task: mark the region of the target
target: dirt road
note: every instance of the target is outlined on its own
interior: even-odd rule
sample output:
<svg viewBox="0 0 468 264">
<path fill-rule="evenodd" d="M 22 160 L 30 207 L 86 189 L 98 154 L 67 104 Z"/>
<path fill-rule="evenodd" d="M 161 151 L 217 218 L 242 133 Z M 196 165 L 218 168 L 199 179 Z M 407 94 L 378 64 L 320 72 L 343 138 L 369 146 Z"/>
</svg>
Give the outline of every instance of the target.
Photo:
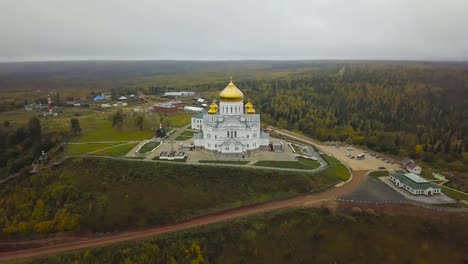
<svg viewBox="0 0 468 264">
<path fill-rule="evenodd" d="M 23 258 L 29 258 L 60 253 L 63 252 L 94 247 L 99 247 L 122 242 L 147 238 L 152 236 L 184 230 L 192 228 L 230 220 L 264 212 L 272 211 L 284 208 L 319 205 L 329 199 L 335 198 L 350 193 L 357 188 L 366 177 L 365 175 L 366 171 L 354 171 L 352 179 L 347 183 L 339 187 L 333 187 L 325 191 L 302 196 L 285 200 L 268 202 L 254 205 L 237 208 L 200 217 L 176 224 L 129 232 L 122 233 L 103 237 L 77 241 L 34 248 L 7 252 L 0 253 L 0 262 Z"/>
</svg>

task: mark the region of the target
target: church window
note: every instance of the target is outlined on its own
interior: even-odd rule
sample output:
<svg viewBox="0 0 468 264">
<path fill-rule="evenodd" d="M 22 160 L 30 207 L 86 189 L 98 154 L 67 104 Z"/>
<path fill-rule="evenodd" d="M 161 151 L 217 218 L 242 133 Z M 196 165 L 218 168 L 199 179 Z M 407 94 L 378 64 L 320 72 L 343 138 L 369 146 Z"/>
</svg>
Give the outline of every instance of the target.
<svg viewBox="0 0 468 264">
<path fill-rule="evenodd" d="M 247 139 L 249 139 L 249 135 L 247 135 Z"/>
<path fill-rule="evenodd" d="M 217 148 L 217 144 L 215 144 L 215 148 Z"/>
<path fill-rule="evenodd" d="M 227 137 L 229 137 L 229 131 L 227 131 Z"/>
<path fill-rule="evenodd" d="M 225 147 L 225 150 L 228 151 L 229 149 L 229 147 Z"/>
<path fill-rule="evenodd" d="M 236 152 L 238 150 L 240 149 L 237 147 L 235 147 Z"/>
<path fill-rule="evenodd" d="M 247 144 L 247 148 L 249 148 L 249 144 Z"/>
<path fill-rule="evenodd" d="M 217 139 L 217 135 L 215 135 L 215 139 Z"/>
<path fill-rule="evenodd" d="M 237 137 L 237 131 L 234 132 L 234 137 Z"/>
<path fill-rule="evenodd" d="M 233 113 L 233 107 L 231 105 L 230 110 L 230 112 Z"/>
</svg>

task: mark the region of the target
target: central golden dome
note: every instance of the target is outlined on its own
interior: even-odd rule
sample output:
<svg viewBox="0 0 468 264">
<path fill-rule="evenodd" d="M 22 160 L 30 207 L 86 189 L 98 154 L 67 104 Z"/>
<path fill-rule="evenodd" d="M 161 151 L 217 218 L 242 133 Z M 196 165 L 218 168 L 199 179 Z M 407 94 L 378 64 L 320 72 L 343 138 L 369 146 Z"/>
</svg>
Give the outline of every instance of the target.
<svg viewBox="0 0 468 264">
<path fill-rule="evenodd" d="M 232 81 L 232 76 L 229 84 L 221 91 L 219 95 L 221 101 L 230 102 L 235 102 L 242 101 L 243 99 L 243 93 L 236 87 Z"/>
</svg>

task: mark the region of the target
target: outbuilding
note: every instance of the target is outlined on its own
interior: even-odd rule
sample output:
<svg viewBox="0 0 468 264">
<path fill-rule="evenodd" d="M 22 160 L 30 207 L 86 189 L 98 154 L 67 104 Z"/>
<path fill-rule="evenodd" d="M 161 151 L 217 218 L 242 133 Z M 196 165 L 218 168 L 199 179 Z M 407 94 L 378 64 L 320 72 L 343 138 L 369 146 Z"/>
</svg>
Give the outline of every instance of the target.
<svg viewBox="0 0 468 264">
<path fill-rule="evenodd" d="M 441 193 L 441 187 L 435 184 L 428 181 L 420 176 L 413 173 L 391 173 L 389 177 L 390 180 L 395 183 L 395 185 L 406 190 L 407 191 L 415 195 L 432 195 Z"/>
</svg>

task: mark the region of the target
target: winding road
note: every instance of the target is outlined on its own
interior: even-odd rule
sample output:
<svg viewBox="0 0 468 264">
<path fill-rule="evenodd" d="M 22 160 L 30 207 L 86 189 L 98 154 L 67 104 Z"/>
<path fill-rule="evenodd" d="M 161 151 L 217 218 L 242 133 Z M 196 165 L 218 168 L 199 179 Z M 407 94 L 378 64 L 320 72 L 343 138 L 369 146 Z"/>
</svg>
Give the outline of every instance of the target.
<svg viewBox="0 0 468 264">
<path fill-rule="evenodd" d="M 51 245 L 40 247 L 0 253 L 0 262 L 24 258 L 29 258 L 54 254 L 87 248 L 104 246 L 123 242 L 148 238 L 157 235 L 165 234 L 202 226 L 240 218 L 259 213 L 267 212 L 290 207 L 313 206 L 317 206 L 328 200 L 350 193 L 357 188 L 366 177 L 366 171 L 354 171 L 352 179 L 345 184 L 338 187 L 333 187 L 322 192 L 314 193 L 284 200 L 274 201 L 236 208 L 199 217 L 175 224 L 128 232 L 73 242 Z"/>
</svg>

